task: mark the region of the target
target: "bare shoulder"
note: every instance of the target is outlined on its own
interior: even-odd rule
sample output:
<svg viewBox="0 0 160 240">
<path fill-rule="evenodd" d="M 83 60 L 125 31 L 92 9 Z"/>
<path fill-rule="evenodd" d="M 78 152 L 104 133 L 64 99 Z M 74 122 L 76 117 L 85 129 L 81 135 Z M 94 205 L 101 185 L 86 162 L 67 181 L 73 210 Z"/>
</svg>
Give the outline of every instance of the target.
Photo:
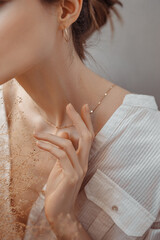
<svg viewBox="0 0 160 240">
<path fill-rule="evenodd" d="M 101 78 L 102 82 L 103 80 L 103 85 L 101 85 L 107 89 L 109 89 L 109 87 L 113 86 L 113 88 L 109 92 L 108 97 L 108 101 L 110 98 L 111 102 L 117 103 L 115 104 L 117 105 L 121 105 L 126 94 L 130 94 L 133 92 L 131 92 L 127 89 L 126 89 L 119 85 L 108 80 L 104 78 Z"/>
<path fill-rule="evenodd" d="M 115 84 L 116 88 L 121 92 L 122 92 L 126 93 L 124 92 L 128 93 L 132 93 L 127 89 L 122 87 L 122 86 Z"/>
<path fill-rule="evenodd" d="M 95 113 L 94 117 L 93 126 L 94 124 L 95 136 L 111 117 L 114 113 L 122 104 L 126 95 L 131 93 L 130 91 L 116 84 L 105 79 L 103 81 L 102 88 L 104 89 L 108 89 L 109 91 L 109 94 L 105 97 L 100 105 L 97 109 L 96 113 Z M 115 86 L 110 90 L 109 90 L 112 85 L 113 86 Z"/>
<path fill-rule="evenodd" d="M 115 96 L 119 99 L 120 103 L 119 101 L 120 104 L 123 102 L 125 95 L 133 93 L 131 92 L 127 89 L 124 88 L 120 86 L 115 84 L 115 88 L 113 92 L 112 91 L 112 96 L 115 97 Z"/>
<path fill-rule="evenodd" d="M 108 101 L 110 104 L 110 109 L 112 109 L 112 111 L 116 110 L 116 108 L 118 108 L 122 103 L 124 99 L 127 94 L 131 94 L 132 92 L 129 91 L 129 90 L 122 87 L 116 84 L 114 84 L 110 82 L 111 85 L 114 85 L 113 89 L 111 91 L 108 96 Z"/>
<path fill-rule="evenodd" d="M 107 107 L 109 116 L 111 116 L 122 104 L 126 95 L 129 94 L 133 93 L 128 90 L 120 86 L 115 84 L 115 85 L 108 96 L 108 100 Z"/>
</svg>

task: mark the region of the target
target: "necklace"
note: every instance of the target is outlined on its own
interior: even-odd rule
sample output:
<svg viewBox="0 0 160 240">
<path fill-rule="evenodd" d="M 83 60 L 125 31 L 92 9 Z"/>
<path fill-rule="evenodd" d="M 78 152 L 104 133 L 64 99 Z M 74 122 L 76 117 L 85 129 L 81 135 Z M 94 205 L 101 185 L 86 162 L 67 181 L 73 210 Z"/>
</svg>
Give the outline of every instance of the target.
<svg viewBox="0 0 160 240">
<path fill-rule="evenodd" d="M 96 109 L 101 103 L 103 100 L 105 96 L 107 96 L 109 91 L 115 86 L 117 85 L 113 84 L 109 89 L 110 90 L 106 91 L 104 95 L 93 110 L 90 110 L 90 114 L 94 114 L 93 113 Z M 73 126 L 73 124 L 68 126 L 59 127 L 52 123 L 46 119 L 44 119 L 49 125 L 53 126 L 58 129 L 68 128 Z M 41 116 L 40 110 L 36 107 L 38 110 Z"/>
</svg>

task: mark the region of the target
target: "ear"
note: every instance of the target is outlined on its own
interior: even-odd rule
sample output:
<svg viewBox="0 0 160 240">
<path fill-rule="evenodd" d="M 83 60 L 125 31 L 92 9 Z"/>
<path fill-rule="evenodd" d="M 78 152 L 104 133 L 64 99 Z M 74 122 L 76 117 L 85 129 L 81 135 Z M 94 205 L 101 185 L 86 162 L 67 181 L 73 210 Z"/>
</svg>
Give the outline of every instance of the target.
<svg viewBox="0 0 160 240">
<path fill-rule="evenodd" d="M 65 29 L 63 28 L 68 27 L 77 20 L 80 14 L 82 8 L 83 0 L 61 0 L 60 2 L 58 14 L 59 28 L 61 29 Z"/>
</svg>

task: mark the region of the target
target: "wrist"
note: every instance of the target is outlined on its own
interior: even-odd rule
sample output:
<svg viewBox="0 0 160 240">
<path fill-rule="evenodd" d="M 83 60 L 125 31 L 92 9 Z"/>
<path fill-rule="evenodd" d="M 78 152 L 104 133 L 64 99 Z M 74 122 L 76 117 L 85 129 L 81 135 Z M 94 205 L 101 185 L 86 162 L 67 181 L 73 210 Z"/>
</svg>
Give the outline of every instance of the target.
<svg viewBox="0 0 160 240">
<path fill-rule="evenodd" d="M 50 223 L 51 227 L 56 235 L 58 240 L 67 240 L 78 239 L 79 234 L 80 230 L 81 232 L 82 226 L 75 215 L 73 214 L 68 213 L 66 214 L 61 213 L 57 218 L 57 219 L 51 222 Z"/>
</svg>

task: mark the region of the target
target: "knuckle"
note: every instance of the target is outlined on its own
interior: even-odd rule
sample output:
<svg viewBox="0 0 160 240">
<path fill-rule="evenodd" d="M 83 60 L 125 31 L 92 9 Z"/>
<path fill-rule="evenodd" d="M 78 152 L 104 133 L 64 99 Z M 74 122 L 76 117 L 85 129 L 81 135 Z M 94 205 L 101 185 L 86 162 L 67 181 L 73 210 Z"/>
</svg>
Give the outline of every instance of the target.
<svg viewBox="0 0 160 240">
<path fill-rule="evenodd" d="M 78 175 L 74 173 L 70 179 L 70 183 L 71 185 L 75 185 L 78 181 L 79 179 Z"/>
<path fill-rule="evenodd" d="M 88 141 L 92 140 L 92 136 L 90 132 L 85 133 L 83 134 L 83 138 L 87 141 Z"/>
</svg>

